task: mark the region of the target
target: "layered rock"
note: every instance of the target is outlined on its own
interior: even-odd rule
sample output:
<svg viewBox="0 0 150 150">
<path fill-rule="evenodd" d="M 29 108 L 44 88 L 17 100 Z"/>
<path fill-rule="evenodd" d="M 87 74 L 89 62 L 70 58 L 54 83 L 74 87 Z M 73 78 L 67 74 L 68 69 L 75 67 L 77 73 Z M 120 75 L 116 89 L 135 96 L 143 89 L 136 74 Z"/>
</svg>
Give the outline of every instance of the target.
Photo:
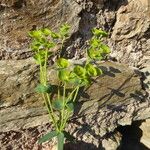
<svg viewBox="0 0 150 150">
<path fill-rule="evenodd" d="M 1 8 L 0 15 L 1 25 L 0 32 L 1 36 L 0 43 L 1 43 L 0 50 L 0 59 L 24 59 L 30 57 L 32 54 L 29 48 L 29 41 L 28 32 L 32 30 L 38 29 L 46 27 L 50 27 L 55 30 L 63 23 L 67 23 L 70 24 L 72 28 L 71 31 L 72 34 L 78 30 L 79 26 L 80 17 L 77 17 L 81 10 L 81 8 L 75 1 L 69 0 L 64 1 L 62 0 L 45 0 L 47 1 L 39 0 L 40 1 L 32 0 L 27 1 L 25 0 L 11 0 L 13 1 L 7 0 L 9 1 L 2 0 L 0 3 Z"/>
<path fill-rule="evenodd" d="M 138 67 L 142 72 L 143 76 L 138 76 L 133 69 L 114 63 L 107 63 L 103 68 L 105 71 L 106 75 L 101 77 L 97 84 L 92 85 L 81 98 L 81 105 L 78 106 L 78 110 L 72 124 L 68 129 L 76 136 L 87 143 L 79 143 L 79 146 L 84 145 L 84 148 L 90 146 L 96 149 L 96 146 L 99 142 L 100 146 L 110 148 L 109 145 L 115 149 L 120 144 L 121 136 L 118 132 L 113 130 L 118 126 L 131 124 L 133 121 L 146 119 L 150 118 L 149 113 L 149 100 L 148 96 L 150 92 L 150 42 L 149 38 L 150 34 L 150 5 L 149 0 L 88 0 L 38 0 L 0 0 L 0 32 L 1 36 L 0 41 L 0 59 L 5 60 L 0 62 L 0 124 L 0 132 L 1 130 L 0 141 L 3 148 L 11 149 L 12 141 L 11 145 L 7 143 L 14 138 L 14 143 L 19 140 L 17 137 L 20 137 L 20 145 L 16 145 L 16 149 L 20 149 L 20 146 L 27 137 L 31 139 L 24 144 L 22 149 L 38 149 L 36 143 L 37 139 L 29 134 L 31 126 L 32 135 L 40 136 L 41 133 L 47 132 L 52 127 L 48 125 L 44 128 L 41 124 L 45 125 L 48 121 L 48 117 L 43 107 L 43 103 L 39 96 L 33 91 L 38 81 L 37 75 L 38 71 L 38 67 L 33 63 L 32 59 L 26 59 L 33 55 L 29 47 L 30 40 L 28 36 L 29 31 L 45 27 L 53 28 L 56 32 L 60 25 L 66 22 L 71 25 L 70 37 L 65 45 L 65 57 L 74 57 L 76 53 L 80 57 L 84 56 L 86 46 L 85 42 L 91 37 L 91 29 L 94 27 L 99 27 L 109 32 L 108 39 L 103 40 L 112 48 L 111 59 L 132 66 Z M 143 132 L 142 142 L 146 141 L 145 144 L 149 146 L 149 142 L 145 130 L 147 133 L 147 125 L 143 124 L 141 128 Z M 34 147 L 27 148 L 32 142 Z M 78 134 L 76 129 L 80 129 Z M 4 138 L 8 138 L 8 140 L 3 140 Z M 94 143 L 92 146 L 88 143 Z M 83 132 L 82 126 L 85 127 Z M 74 125 L 76 121 L 78 125 Z M 19 61 L 14 60 L 19 59 Z"/>
<path fill-rule="evenodd" d="M 27 37 L 27 33 L 31 30 L 38 29 L 44 27 L 48 27 L 57 30 L 60 25 L 66 22 L 70 24 L 72 27 L 69 40 L 67 44 L 67 48 L 66 53 L 71 52 L 70 56 L 73 57 L 74 51 L 79 50 L 81 54 L 82 54 L 85 47 L 83 46 L 86 40 L 88 40 L 91 36 L 91 32 L 90 30 L 94 27 L 99 27 L 109 32 L 110 37 L 107 41 L 112 50 L 112 57 L 116 59 L 121 62 L 126 63 L 133 66 L 141 67 L 145 67 L 150 57 L 149 51 L 150 45 L 149 46 L 150 12 L 150 5 L 148 0 L 121 0 L 123 1 L 116 0 L 108 1 L 110 0 L 101 1 L 93 0 L 95 1 L 87 0 L 89 1 L 79 0 L 70 0 L 44 1 L 40 0 L 37 2 L 34 0 L 25 1 L 27 0 L 19 1 L 21 0 L 4 1 L 2 0 L 0 4 L 1 8 L 0 14 L 1 26 L 0 31 L 1 37 L 0 41 L 1 45 L 0 50 L 1 55 L 0 56 L 1 59 L 21 59 L 30 57 L 32 54 L 29 48 L 29 37 Z M 81 48 L 81 51 L 78 49 Z"/>
<path fill-rule="evenodd" d="M 116 131 L 115 130 L 118 126 L 122 126 L 129 125 L 134 121 L 139 120 L 143 120 L 149 118 L 150 110 L 149 105 L 149 101 L 146 97 L 146 92 L 142 88 L 140 78 L 140 73 L 136 70 L 128 67 L 124 65 L 118 63 L 108 62 L 101 62 L 100 67 L 104 73 L 101 77 L 97 78 L 93 84 L 82 92 L 75 113 L 73 117 L 70 121 L 70 124 L 67 129 L 79 140 L 81 140 L 84 142 L 90 143 L 96 146 L 102 146 L 106 147 L 110 142 L 114 141 L 112 136 L 116 134 L 109 134 Z M 34 64 L 32 59 L 27 59 L 25 60 L 17 60 L 1 61 L 0 65 L 1 69 L 0 73 L 1 91 L 1 101 L 0 108 L 1 106 L 0 114 L 1 118 L 0 125 L 0 132 L 6 132 L 2 134 L 8 133 L 13 130 L 13 131 L 20 132 L 21 129 L 26 130 L 32 127 L 40 126 L 45 124 L 49 122 L 48 117 L 46 111 L 43 106 L 43 103 L 39 95 L 34 92 L 34 88 L 38 81 L 37 77 L 37 73 L 38 67 Z M 55 75 L 53 71 L 50 74 L 50 81 L 54 81 Z M 120 141 L 121 137 L 115 137 Z M 0 144 L 3 146 L 3 143 Z"/>
</svg>

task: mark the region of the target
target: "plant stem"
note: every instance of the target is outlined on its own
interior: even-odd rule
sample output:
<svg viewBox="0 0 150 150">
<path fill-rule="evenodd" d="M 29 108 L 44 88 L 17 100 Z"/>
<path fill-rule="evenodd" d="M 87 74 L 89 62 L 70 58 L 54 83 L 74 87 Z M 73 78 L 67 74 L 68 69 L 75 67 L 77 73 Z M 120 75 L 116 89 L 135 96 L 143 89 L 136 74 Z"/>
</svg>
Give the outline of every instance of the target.
<svg viewBox="0 0 150 150">
<path fill-rule="evenodd" d="M 48 93 L 46 95 L 49 102 L 49 105 L 48 110 L 50 106 L 50 113 L 48 113 L 52 116 L 53 122 L 57 130 L 59 130 L 58 127 L 55 117 L 55 114 L 53 110 L 51 101 Z"/>
<path fill-rule="evenodd" d="M 75 101 L 79 91 L 79 86 L 77 86 L 76 91 L 74 96 L 73 103 Z"/>
<path fill-rule="evenodd" d="M 70 112 L 68 111 L 67 110 L 66 115 L 64 118 L 62 122 L 61 129 L 60 128 L 61 131 L 64 130 L 64 129 L 66 125 L 66 123 L 69 118 Z M 67 100 L 68 100 L 70 96 L 73 96 L 71 95 L 75 92 L 74 98 L 73 99 L 73 103 L 76 99 L 79 91 L 79 86 L 77 86 L 70 94 Z M 66 102 L 67 104 L 67 101 Z"/>
<path fill-rule="evenodd" d="M 57 130 L 58 130 L 58 128 L 54 113 L 52 106 L 52 104 L 48 93 L 46 93 L 46 95 L 42 93 L 42 96 L 44 100 L 46 106 L 50 117 Z M 40 80 L 41 84 L 45 85 L 46 87 L 47 85 L 47 62 L 48 54 L 47 56 L 48 51 L 46 51 L 45 56 L 45 62 L 43 67 L 41 63 L 40 64 Z"/>
<path fill-rule="evenodd" d="M 65 106 L 65 102 L 66 88 L 66 83 L 64 83 L 63 90 L 63 107 L 61 111 L 61 120 L 60 131 L 62 126 L 63 125 L 64 117 Z"/>
<path fill-rule="evenodd" d="M 65 105 L 67 103 L 72 96 L 77 89 L 79 87 L 77 86 L 69 95 L 67 99 Z"/>
<path fill-rule="evenodd" d="M 44 100 L 47 110 L 49 114 L 50 118 L 52 121 L 55 126 L 55 122 L 53 118 L 53 117 L 49 108 L 49 105 L 46 99 L 44 94 L 42 92 L 42 96 Z"/>
<path fill-rule="evenodd" d="M 46 86 L 47 82 L 47 63 L 48 55 L 48 51 L 46 49 L 45 57 L 44 70 L 45 77 L 44 75 L 45 82 L 44 80 Z"/>
<path fill-rule="evenodd" d="M 65 116 L 63 124 L 61 127 L 61 130 L 65 130 L 64 129 L 66 125 L 67 119 L 68 121 L 69 115 L 71 113 L 67 112 L 66 114 L 66 118 Z"/>
</svg>

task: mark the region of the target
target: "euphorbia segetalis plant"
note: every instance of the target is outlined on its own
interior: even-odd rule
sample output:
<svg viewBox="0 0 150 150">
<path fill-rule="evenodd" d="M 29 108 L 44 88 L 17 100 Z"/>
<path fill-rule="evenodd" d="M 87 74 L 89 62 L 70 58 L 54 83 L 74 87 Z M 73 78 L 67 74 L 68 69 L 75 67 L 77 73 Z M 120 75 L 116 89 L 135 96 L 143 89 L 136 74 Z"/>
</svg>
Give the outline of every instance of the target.
<svg viewBox="0 0 150 150">
<path fill-rule="evenodd" d="M 32 31 L 29 34 L 33 40 L 31 44 L 32 51 L 33 49 L 35 62 L 39 65 L 40 69 L 39 78 L 40 78 L 39 83 L 36 88 L 36 91 L 41 94 L 45 103 L 52 125 L 54 130 L 48 133 L 39 139 L 39 143 L 42 143 L 52 139 L 52 138 L 56 137 L 57 139 L 58 150 L 63 150 L 64 144 L 65 139 L 72 140 L 75 138 L 65 131 L 65 128 L 67 124 L 69 119 L 73 114 L 75 106 L 78 101 L 77 97 L 79 93 L 80 88 L 84 86 L 85 87 L 90 85 L 92 77 L 100 76 L 102 73 L 101 69 L 97 66 L 95 62 L 102 60 L 111 52 L 108 46 L 102 43 L 102 38 L 107 36 L 106 32 L 99 29 L 94 28 L 92 31 L 93 36 L 88 43 L 88 47 L 86 50 L 86 61 L 81 64 L 72 64 L 68 59 L 61 57 L 58 53 L 58 57 L 52 66 L 49 66 L 48 61 L 55 53 L 55 49 L 60 45 L 60 52 L 63 48 L 64 44 L 69 36 L 69 31 L 70 27 L 66 24 L 60 27 L 59 32 L 54 32 L 48 28 Z M 48 82 L 48 73 L 49 67 L 56 70 L 59 83 L 58 85 L 53 85 Z M 53 99 L 51 95 L 57 90 L 57 95 Z"/>
</svg>

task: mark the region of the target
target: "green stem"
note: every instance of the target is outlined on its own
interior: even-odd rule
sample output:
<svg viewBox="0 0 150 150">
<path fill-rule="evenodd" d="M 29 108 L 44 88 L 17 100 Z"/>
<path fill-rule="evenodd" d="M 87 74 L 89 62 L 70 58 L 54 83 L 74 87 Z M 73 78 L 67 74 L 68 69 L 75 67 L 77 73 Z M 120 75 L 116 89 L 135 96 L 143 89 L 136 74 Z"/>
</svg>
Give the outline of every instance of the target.
<svg viewBox="0 0 150 150">
<path fill-rule="evenodd" d="M 74 96 L 73 103 L 75 101 L 79 91 L 79 86 L 77 86 L 76 91 Z"/>
<path fill-rule="evenodd" d="M 77 90 L 78 86 L 69 94 L 69 95 L 67 99 L 65 105 L 73 95 L 76 90 Z"/>
<path fill-rule="evenodd" d="M 48 93 L 46 94 L 49 104 L 48 110 L 50 106 L 50 115 L 52 116 L 53 122 L 57 130 L 59 130 L 58 127 L 57 122 L 55 118 L 55 114 L 53 110 L 51 101 Z"/>
<path fill-rule="evenodd" d="M 46 98 L 44 94 L 42 94 L 43 98 L 45 102 L 45 104 L 46 106 L 50 117 L 57 130 L 58 130 L 58 128 L 54 113 L 52 106 L 52 104 L 48 93 L 46 93 Z M 47 53 L 48 53 L 46 50 L 45 57 L 45 63 L 43 67 L 41 63 L 40 64 L 40 80 L 41 84 L 45 85 L 46 87 L 47 83 L 47 57 L 48 59 Z"/>
<path fill-rule="evenodd" d="M 66 115 L 63 120 L 63 122 L 61 126 L 61 131 L 65 128 L 67 120 L 69 119 L 70 113 L 71 112 L 67 111 Z M 73 90 L 69 96 L 69 98 L 71 94 L 72 95 L 75 91 L 74 99 L 73 97 L 73 103 L 76 99 L 79 91 L 79 86 L 78 86 Z"/>
<path fill-rule="evenodd" d="M 45 58 L 44 71 L 44 82 L 46 86 L 47 83 L 47 63 L 48 55 L 48 51 L 46 49 Z"/>
<path fill-rule="evenodd" d="M 42 96 L 44 100 L 47 110 L 49 114 L 50 118 L 52 121 L 55 126 L 55 122 L 49 108 L 49 105 L 45 97 L 44 93 L 42 93 Z"/>
<path fill-rule="evenodd" d="M 67 112 L 66 114 L 66 118 L 65 116 L 63 124 L 61 127 L 61 130 L 64 130 L 65 127 L 68 119 L 69 118 L 69 114 L 71 113 Z"/>
<path fill-rule="evenodd" d="M 66 88 L 66 83 L 64 83 L 63 90 L 63 107 L 61 111 L 61 122 L 60 131 L 62 126 L 63 125 L 64 117 L 65 106 L 65 102 Z"/>
</svg>

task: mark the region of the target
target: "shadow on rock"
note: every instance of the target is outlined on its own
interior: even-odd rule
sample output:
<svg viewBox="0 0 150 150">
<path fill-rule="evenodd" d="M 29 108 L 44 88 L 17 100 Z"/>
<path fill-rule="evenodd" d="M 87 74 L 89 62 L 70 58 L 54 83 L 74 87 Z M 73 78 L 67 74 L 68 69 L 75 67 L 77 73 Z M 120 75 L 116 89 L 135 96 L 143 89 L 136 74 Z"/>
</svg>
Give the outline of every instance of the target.
<svg viewBox="0 0 150 150">
<path fill-rule="evenodd" d="M 94 144 L 88 143 L 81 141 L 79 141 L 75 143 L 66 143 L 64 149 L 65 150 L 101 150 L 97 148 Z"/>
</svg>

